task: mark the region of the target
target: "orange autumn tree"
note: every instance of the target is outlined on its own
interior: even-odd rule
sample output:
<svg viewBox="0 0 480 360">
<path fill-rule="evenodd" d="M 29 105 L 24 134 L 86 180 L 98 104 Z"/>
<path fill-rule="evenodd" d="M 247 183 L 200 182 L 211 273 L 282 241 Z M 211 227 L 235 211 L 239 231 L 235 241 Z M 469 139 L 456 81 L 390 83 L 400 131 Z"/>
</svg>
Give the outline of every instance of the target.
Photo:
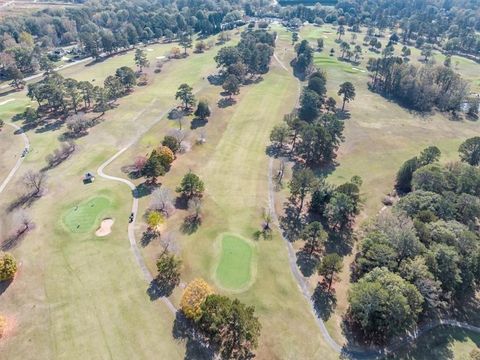
<svg viewBox="0 0 480 360">
<path fill-rule="evenodd" d="M 186 317 L 196 321 L 201 315 L 201 306 L 205 300 L 209 295 L 213 294 L 213 290 L 207 282 L 201 278 L 197 278 L 190 282 L 183 293 L 180 305 L 182 310 Z"/>
<path fill-rule="evenodd" d="M 157 152 L 159 154 L 161 161 L 165 168 L 169 169 L 170 164 L 174 161 L 175 157 L 174 153 L 173 152 L 169 147 L 162 145 L 158 147 Z"/>
</svg>

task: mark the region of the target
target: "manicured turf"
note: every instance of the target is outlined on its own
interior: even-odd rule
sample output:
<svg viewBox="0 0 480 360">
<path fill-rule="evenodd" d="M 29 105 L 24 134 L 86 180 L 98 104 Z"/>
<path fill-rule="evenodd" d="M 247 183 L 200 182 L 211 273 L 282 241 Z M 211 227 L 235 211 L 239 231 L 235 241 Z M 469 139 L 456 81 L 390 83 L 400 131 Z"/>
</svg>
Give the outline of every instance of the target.
<svg viewBox="0 0 480 360">
<path fill-rule="evenodd" d="M 370 91 L 367 85 L 369 79 L 368 72 L 355 71 L 352 67 L 365 70 L 368 58 L 381 56 L 368 50 L 363 46 L 363 58 L 359 66 L 338 60 L 336 56 L 340 55 L 339 44 L 334 41 L 337 36 L 333 34 L 324 38 L 325 44 L 323 52 L 315 52 L 314 61 L 327 75 L 328 95 L 334 97 L 341 106 L 341 100 L 337 95 L 339 85 L 346 81 L 352 82 L 357 90 L 355 100 L 347 104 L 346 108 L 349 112 L 349 118 L 345 120 L 345 142 L 341 144 L 336 161 L 338 165 L 328 178 L 331 183 L 339 184 L 349 180 L 354 175 L 360 175 L 364 181 L 361 188 L 363 203 L 363 210 L 358 220 L 358 224 L 375 216 L 383 205 L 381 201 L 385 194 L 393 189 L 395 175 L 398 169 L 405 160 L 419 154 L 422 149 L 430 145 L 437 145 L 442 152 L 441 160 L 445 162 L 458 160 L 458 145 L 468 137 L 476 136 L 480 128 L 480 122 L 466 121 L 452 121 L 446 114 L 419 114 L 408 110 L 398 104 Z M 344 260 L 344 270 L 340 275 L 341 280 L 336 285 L 336 307 L 327 324 L 330 333 L 340 344 L 345 341 L 341 327 L 342 317 L 348 307 L 347 294 L 350 283 L 350 265 L 355 256 L 354 252 Z M 465 79 L 472 81 L 472 91 L 477 88 L 479 65 L 467 59 L 454 56 L 452 60 L 453 66 Z M 300 35 L 313 43 L 329 30 L 336 31 L 329 25 L 320 27 L 306 26 L 301 29 Z M 411 62 L 419 65 L 420 51 L 412 47 Z M 437 63 L 443 62 L 444 56 L 436 51 L 435 56 Z M 365 30 L 358 36 L 357 43 L 361 43 L 365 34 Z M 335 49 L 335 57 L 328 56 L 331 47 Z M 343 38 L 348 42 L 352 33 L 348 32 Z M 401 45 L 397 45 L 395 53 L 400 54 Z M 381 39 L 384 45 L 389 40 L 387 36 Z M 310 286 L 315 287 L 316 283 L 313 279 Z"/>
<path fill-rule="evenodd" d="M 217 47 L 202 54 L 193 54 L 186 59 L 167 62 L 159 74 L 153 74 L 154 62 L 149 70 L 149 86 L 137 87 L 131 95 L 118 100 L 118 107 L 107 112 L 100 123 L 89 131 L 89 135 L 76 140 L 77 149 L 70 159 L 47 172 L 47 194 L 27 209 L 37 228 L 23 240 L 13 252 L 22 262 L 21 276 L 1 295 L 0 313 L 14 317 L 18 326 L 15 335 L 0 344 L 0 359 L 31 358 L 33 352 L 38 359 L 151 359 L 157 357 L 168 359 L 184 359 L 185 344 L 172 338 L 173 315 L 160 301 L 151 301 L 146 291 L 148 286 L 131 251 L 127 235 L 128 216 L 131 210 L 132 192 L 124 185 L 98 178 L 92 186 L 83 186 L 79 180 L 86 171 L 93 171 L 122 147 L 133 140 L 135 135 L 159 120 L 162 114 L 175 104 L 174 94 L 180 83 L 187 83 L 197 89 L 209 84 L 205 77 L 217 69 L 213 58 L 218 51 Z M 116 218 L 116 224 L 107 241 L 99 241 L 92 231 L 80 234 L 70 232 L 62 221 L 66 213 L 75 204 L 100 196 L 105 196 L 113 202 L 106 216 Z M 26 170 L 39 171 L 45 164 L 45 157 L 60 146 L 59 139 L 65 130 L 64 126 L 39 132 L 34 129 L 27 132 L 33 148 L 13 181 L 17 181 Z M 113 74 L 118 66 L 133 64 L 133 52 L 90 66 L 80 65 L 61 72 L 64 76 L 73 76 L 80 80 L 95 80 L 101 83 L 105 74 Z M 35 104 L 25 97 L 25 92 L 16 92 L 1 99 L 17 99 L 0 107 L 0 117 L 8 121 L 27 106 Z M 0 199 L 0 228 L 9 229 L 10 214 L 4 212 L 6 206 L 18 196 L 22 188 L 18 187 L 3 193 Z M 152 45 L 155 51 L 146 53 L 153 56 L 163 54 L 174 45 Z M 116 163 L 105 172 L 115 172 Z"/>
<path fill-rule="evenodd" d="M 247 241 L 237 236 L 229 234 L 222 235 L 221 244 L 221 250 L 219 262 L 216 271 L 216 277 L 222 287 L 233 290 L 240 289 L 250 282 L 252 275 L 252 264 L 253 248 Z"/>
<path fill-rule="evenodd" d="M 63 218 L 64 223 L 70 232 L 75 233 L 84 233 L 95 229 L 95 225 L 98 225 L 101 215 L 105 214 L 112 202 L 107 197 L 99 196 L 80 203 L 69 209 Z"/>
</svg>

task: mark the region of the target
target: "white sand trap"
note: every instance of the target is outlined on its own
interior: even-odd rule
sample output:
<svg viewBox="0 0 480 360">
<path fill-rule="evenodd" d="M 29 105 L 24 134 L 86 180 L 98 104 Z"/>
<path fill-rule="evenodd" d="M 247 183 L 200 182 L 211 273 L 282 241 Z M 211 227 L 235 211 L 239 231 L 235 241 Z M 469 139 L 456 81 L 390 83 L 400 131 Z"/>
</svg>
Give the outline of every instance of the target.
<svg viewBox="0 0 480 360">
<path fill-rule="evenodd" d="M 363 73 L 365 72 L 365 70 L 359 69 L 355 67 L 352 67 L 353 70 L 359 71 Z"/>
<path fill-rule="evenodd" d="M 100 227 L 95 233 L 95 235 L 99 237 L 103 237 L 108 235 L 111 233 L 111 229 L 114 223 L 114 220 L 110 218 L 109 218 L 102 220 Z"/>
<path fill-rule="evenodd" d="M 146 51 L 150 52 L 155 51 L 151 48 L 147 48 Z"/>
<path fill-rule="evenodd" d="M 156 57 L 156 60 L 161 60 L 167 58 L 164 56 L 160 56 Z"/>
<path fill-rule="evenodd" d="M 6 100 L 2 102 L 0 102 L 0 106 L 3 105 L 7 104 L 8 103 L 17 100 L 15 99 L 10 99 Z"/>
</svg>

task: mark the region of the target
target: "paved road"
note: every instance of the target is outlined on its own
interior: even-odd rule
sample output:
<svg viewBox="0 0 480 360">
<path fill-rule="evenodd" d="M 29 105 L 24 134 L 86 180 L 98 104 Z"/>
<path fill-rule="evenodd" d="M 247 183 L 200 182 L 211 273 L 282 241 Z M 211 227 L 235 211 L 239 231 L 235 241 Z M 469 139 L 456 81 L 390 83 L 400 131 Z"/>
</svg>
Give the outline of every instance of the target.
<svg viewBox="0 0 480 360">
<path fill-rule="evenodd" d="M 0 194 L 2 193 L 15 174 L 17 170 L 18 170 L 25 158 L 24 156 L 20 156 L 15 165 L 9 173 L 7 177 L 0 185 Z M 29 140 L 27 136 L 20 127 L 12 123 L 6 123 L 6 124 L 11 126 L 17 130 L 18 131 L 20 131 L 20 135 L 21 135 L 24 141 L 24 149 L 27 149 L 27 152 L 30 148 L 30 145 Z"/>
</svg>

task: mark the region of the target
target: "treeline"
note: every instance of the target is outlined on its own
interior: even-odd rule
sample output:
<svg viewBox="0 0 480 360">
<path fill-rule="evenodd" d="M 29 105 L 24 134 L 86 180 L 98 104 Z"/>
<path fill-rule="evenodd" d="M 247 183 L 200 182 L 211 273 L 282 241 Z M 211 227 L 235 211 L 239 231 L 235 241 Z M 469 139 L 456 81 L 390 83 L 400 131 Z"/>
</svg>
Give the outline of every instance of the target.
<svg viewBox="0 0 480 360">
<path fill-rule="evenodd" d="M 388 97 L 394 98 L 407 107 L 415 110 L 424 111 L 430 111 L 433 107 L 437 108 L 441 111 L 459 111 L 469 93 L 469 88 L 468 83 L 461 78 L 461 76 L 449 67 L 441 65 L 434 66 L 429 64 L 420 66 L 406 63 L 400 57 L 390 56 L 384 56 L 378 59 L 370 58 L 368 62 L 367 68 L 370 72 L 371 77 L 370 88 Z"/>
<path fill-rule="evenodd" d="M 233 75 L 242 83 L 245 81 L 245 77 L 249 75 L 263 74 L 268 72 L 271 58 L 274 52 L 276 34 L 268 32 L 264 30 L 248 30 L 241 33 L 241 41 L 235 46 L 228 46 L 221 49 L 215 57 L 217 63 L 217 67 L 221 68 L 222 74 L 226 77 Z"/>
<path fill-rule="evenodd" d="M 406 162 L 397 175 L 397 186 L 405 180 L 405 172 L 410 173 L 411 191 L 401 198 L 391 211 L 384 211 L 373 223 L 368 225 L 360 245 L 360 251 L 353 265 L 353 275 L 356 280 L 349 297 L 350 307 L 347 318 L 351 325 L 359 329 L 366 339 L 376 342 L 386 342 L 393 336 L 402 334 L 420 321 L 454 312 L 461 302 L 473 298 L 480 285 L 480 240 L 478 230 L 478 219 L 480 215 L 480 170 L 475 166 L 465 163 L 439 164 L 440 150 L 435 147 L 428 147 L 417 157 Z M 465 153 L 473 154 L 471 147 L 461 145 L 462 160 Z M 416 164 L 412 170 L 412 161 Z"/>
<path fill-rule="evenodd" d="M 270 62 L 274 52 L 276 33 L 270 33 L 264 30 L 247 30 L 242 32 L 240 42 L 235 46 L 229 46 L 221 48 L 215 58 L 217 63 L 217 67 L 220 68 L 220 81 L 224 90 L 225 94 L 229 96 L 227 102 L 231 103 L 233 101 L 232 96 L 240 93 L 240 86 L 252 81 L 252 77 L 267 73 L 269 69 Z"/>
<path fill-rule="evenodd" d="M 87 110 L 92 108 L 96 111 L 101 112 L 105 112 L 109 107 L 111 101 L 115 101 L 120 97 L 129 93 L 136 84 L 137 78 L 135 73 L 130 67 L 122 67 L 116 70 L 115 75 L 108 76 L 104 81 L 104 86 L 95 86 L 88 81 L 80 81 L 70 78 L 65 78 L 61 75 L 55 72 L 49 73 L 40 82 L 29 84 L 27 96 L 38 103 L 38 111 L 43 112 L 47 112 L 60 113 L 66 116 L 72 111 L 77 113 L 79 109 Z"/>
<path fill-rule="evenodd" d="M 299 26 L 305 21 L 318 24 L 328 23 L 348 26 L 355 31 L 360 31 L 360 25 L 378 29 L 378 35 L 382 34 L 386 29 L 398 27 L 401 31 L 401 38 L 404 43 L 415 43 L 419 48 L 425 43 L 436 45 L 448 52 L 457 52 L 471 55 L 477 58 L 480 51 L 480 9 L 476 0 L 446 0 L 407 1 L 399 0 L 391 1 L 377 0 L 373 1 L 353 0 L 344 0 L 338 2 L 334 8 L 319 5 L 311 6 L 300 5 L 275 8 L 276 9 L 255 7 L 257 15 L 272 16 L 279 16 L 295 26 Z"/>
<path fill-rule="evenodd" d="M 121 2 L 109 0 L 100 2 L 90 2 L 84 5 L 62 9 L 47 9 L 28 15 L 21 15 L 3 18 L 0 27 L 0 78 L 12 79 L 12 72 L 20 71 L 24 75 L 33 73 L 39 70 L 45 54 L 45 49 L 73 44 L 81 44 L 83 53 L 97 58 L 102 52 L 109 53 L 143 42 L 149 42 L 163 38 L 168 42 L 188 34 L 198 33 L 208 35 L 220 32 L 223 28 L 232 28 L 241 22 L 241 2 L 233 1 L 223 1 L 221 6 L 212 1 L 188 1 L 184 0 L 174 1 L 164 1 L 158 0 Z"/>
</svg>

